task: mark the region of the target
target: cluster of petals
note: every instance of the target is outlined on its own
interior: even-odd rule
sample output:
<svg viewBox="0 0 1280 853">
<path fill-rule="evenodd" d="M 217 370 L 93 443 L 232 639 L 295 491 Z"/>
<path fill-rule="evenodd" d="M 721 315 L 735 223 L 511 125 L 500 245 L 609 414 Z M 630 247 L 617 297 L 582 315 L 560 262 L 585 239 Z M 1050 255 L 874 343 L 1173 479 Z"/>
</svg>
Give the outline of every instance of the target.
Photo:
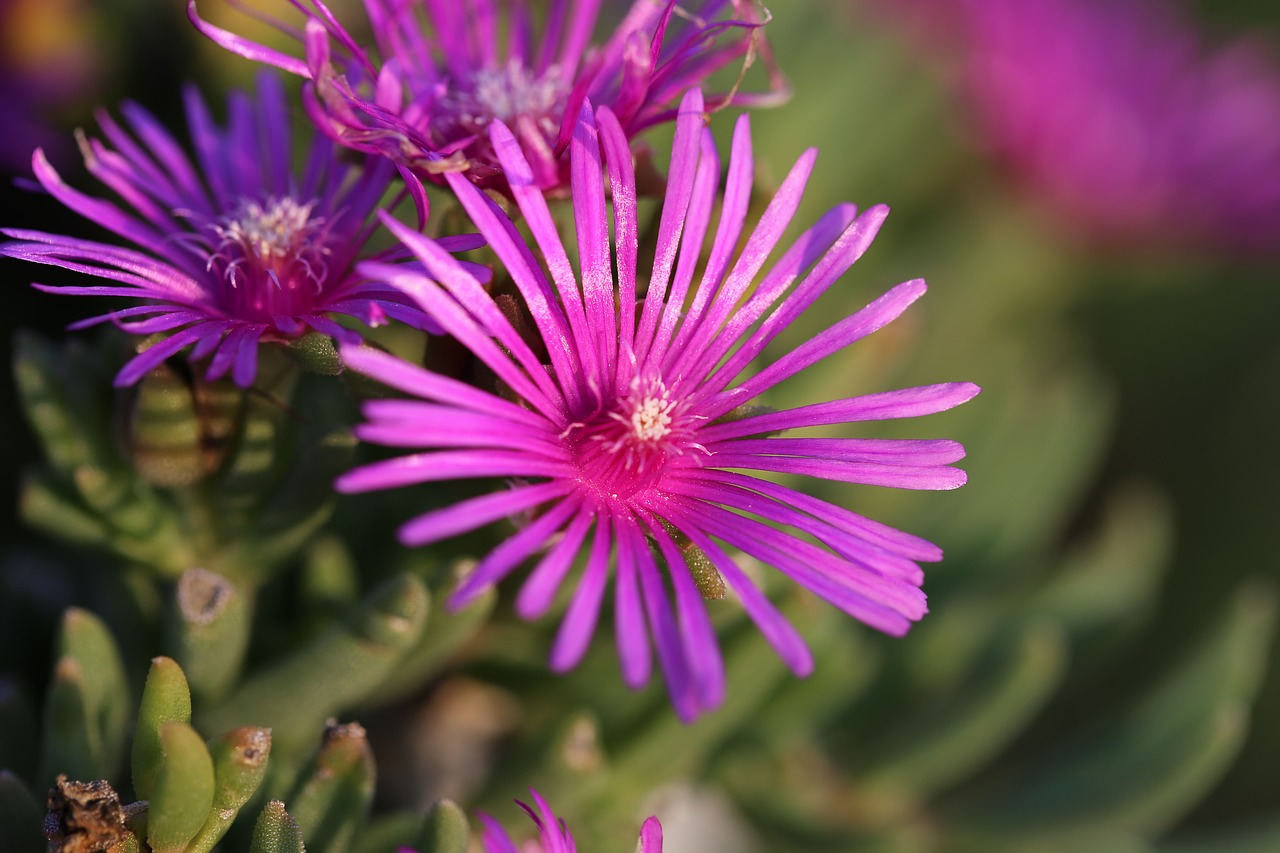
<svg viewBox="0 0 1280 853">
<path fill-rule="evenodd" d="M 518 139 L 538 185 L 548 189 L 566 182 L 564 151 L 583 100 L 609 106 L 629 136 L 673 116 L 673 101 L 716 71 L 738 60 L 744 67 L 759 55 L 769 66 L 769 91 L 745 93 L 736 86 L 717 98 L 721 104 L 761 105 L 783 99 L 786 85 L 770 61 L 760 31 L 768 15 L 752 0 L 635 0 L 603 43 L 594 43 L 603 0 L 551 0 L 539 14 L 524 0 L 365 0 L 366 25 L 375 44 L 365 47 L 321 0 L 292 0 L 305 19 L 302 27 L 278 25 L 302 39 L 304 56 L 298 57 L 252 41 L 201 19 L 195 0 L 188 0 L 188 16 L 204 34 L 233 52 L 307 78 L 305 105 L 315 124 L 336 141 L 360 151 L 379 154 L 437 181 L 441 172 L 462 170 L 481 185 L 505 188 L 501 165 L 489 142 L 487 128 L 494 121 L 505 123 Z"/>
<path fill-rule="evenodd" d="M 1274 249 L 1280 222 L 1280 65 L 1267 47 L 1248 38 L 1212 48 L 1198 29 L 1162 0 L 967 0 L 955 5 L 923 0 L 958 24 L 948 31 L 959 36 L 967 94 L 974 107 L 976 128 L 987 146 L 1079 231 L 1105 241 L 1144 245 Z"/>
<path fill-rule="evenodd" d="M 538 830 L 538 840 L 523 846 L 517 846 L 501 825 L 491 816 L 481 813 L 479 817 L 484 827 L 482 842 L 484 853 L 577 853 L 577 848 L 573 838 L 563 820 L 558 819 L 544 798 L 535 790 L 530 790 L 536 809 L 520 801 L 516 801 L 534 822 Z M 656 817 L 649 817 L 642 826 L 635 853 L 662 853 L 662 829 Z"/>
<path fill-rule="evenodd" d="M 397 170 L 389 163 L 371 160 L 351 164 L 329 140 L 317 136 L 303 168 L 295 171 L 287 101 L 278 79 L 263 74 L 256 99 L 239 92 L 229 98 L 227 125 L 219 128 L 201 97 L 189 87 L 185 99 L 194 159 L 149 112 L 129 102 L 123 108 L 127 129 L 103 111 L 98 118 L 105 140 L 81 139 L 87 170 L 120 198 L 122 204 L 84 194 L 65 183 L 40 149 L 31 157 L 34 175 L 46 192 L 75 213 L 135 245 L 136 249 L 88 239 L 21 229 L 3 229 L 13 241 L 0 245 L 0 254 L 63 268 L 109 282 L 105 284 L 34 286 L 60 294 L 133 298 L 143 302 L 73 324 L 72 329 L 109 321 L 139 336 L 168 335 L 130 360 L 116 377 L 116 385 L 131 385 L 162 361 L 189 347 L 192 360 L 208 359 L 207 377 L 212 380 L 228 374 L 245 388 L 255 382 L 260 342 L 292 340 L 312 330 L 343 340 L 358 341 L 356 333 L 336 323 L 330 314 L 346 314 L 374 327 L 393 317 L 421 329 L 435 327 L 401 292 L 360 277 L 355 266 L 378 223 L 373 217 Z M 404 255 L 399 248 L 375 257 Z"/>
<path fill-rule="evenodd" d="M 779 383 L 891 322 L 926 290 L 923 281 L 907 281 L 753 373 L 748 367 L 868 249 L 888 210 L 838 205 L 778 253 L 815 161 L 812 149 L 798 159 L 752 230 L 745 231 L 753 180 L 752 145 L 745 115 L 736 126 L 717 218 L 721 165 L 697 89 L 680 104 L 652 271 L 640 276 L 635 175 L 625 132 L 610 108 L 584 105 L 569 144 L 578 267 L 576 274 L 516 134 L 496 121 L 490 139 L 533 240 L 528 246 L 495 202 L 457 173 L 445 175 L 451 188 L 510 276 L 536 331 L 527 341 L 469 269 L 432 240 L 387 221 L 421 263 L 421 271 L 372 263 L 361 265 L 366 274 L 402 289 L 499 379 L 506 396 L 458 382 L 367 347 L 342 348 L 348 366 L 415 398 L 369 401 L 357 434 L 363 441 L 419 451 L 354 469 L 337 480 L 339 491 L 356 492 L 460 478 L 506 478 L 510 487 L 421 515 L 400 528 L 401 542 L 421 546 L 516 515 L 530 520 L 482 559 L 454 593 L 450 606 L 462 607 L 527 561 L 535 562 L 514 602 L 518 614 L 531 620 L 548 612 L 580 554 L 586 559 L 551 651 L 551 668 L 563 672 L 581 660 L 599 619 L 608 579 L 615 577 L 614 620 L 624 682 L 638 688 L 650 678 L 654 647 L 678 716 L 688 721 L 723 701 L 726 674 L 707 610 L 687 561 L 688 547 L 703 553 L 783 660 L 800 676 L 814 666 L 805 642 L 729 553 L 732 548 L 758 559 L 870 626 L 898 636 L 926 612 L 919 562 L 942 558 L 935 545 L 748 471 L 913 489 L 952 489 L 965 482 L 960 444 L 947 440 L 891 440 L 775 436 L 792 429 L 925 415 L 951 408 L 978 393 L 971 383 L 952 383 L 877 393 L 770 412 L 743 408 Z"/>
</svg>

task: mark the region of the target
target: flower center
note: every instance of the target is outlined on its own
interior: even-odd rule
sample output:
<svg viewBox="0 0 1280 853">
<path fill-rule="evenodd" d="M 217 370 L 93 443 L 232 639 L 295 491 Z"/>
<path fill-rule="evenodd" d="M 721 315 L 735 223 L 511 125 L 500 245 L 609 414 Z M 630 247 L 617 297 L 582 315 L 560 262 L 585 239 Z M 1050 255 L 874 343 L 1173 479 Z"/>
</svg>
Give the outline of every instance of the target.
<svg viewBox="0 0 1280 853">
<path fill-rule="evenodd" d="M 610 499 L 624 499 L 637 492 L 657 485 L 671 465 L 696 460 L 697 454 L 689 451 L 705 451 L 694 439 L 693 428 L 698 419 L 683 413 L 679 401 L 672 398 L 664 383 L 657 378 L 645 379 L 633 379 L 630 393 L 603 407 L 583 422 L 572 425 L 564 435 L 578 463 L 581 479 Z"/>
<path fill-rule="evenodd" d="M 482 134 L 495 119 L 513 127 L 517 134 L 531 127 L 536 128 L 546 140 L 553 141 L 559 130 L 561 114 L 568 90 L 557 66 L 552 66 L 538 77 L 519 60 L 510 59 L 505 66 L 481 69 L 460 80 L 454 81 L 436 103 L 434 122 L 445 142 L 453 142 L 466 137 Z"/>
<path fill-rule="evenodd" d="M 315 311 L 328 274 L 326 258 L 330 252 L 325 240 L 327 231 L 325 218 L 313 216 L 315 201 L 302 204 L 291 197 L 269 197 L 264 203 L 243 198 L 233 213 L 211 226 L 218 241 L 208 261 L 208 269 L 218 271 L 227 287 L 220 288 L 221 307 L 237 319 L 264 322 L 281 315 L 295 316 Z"/>
</svg>

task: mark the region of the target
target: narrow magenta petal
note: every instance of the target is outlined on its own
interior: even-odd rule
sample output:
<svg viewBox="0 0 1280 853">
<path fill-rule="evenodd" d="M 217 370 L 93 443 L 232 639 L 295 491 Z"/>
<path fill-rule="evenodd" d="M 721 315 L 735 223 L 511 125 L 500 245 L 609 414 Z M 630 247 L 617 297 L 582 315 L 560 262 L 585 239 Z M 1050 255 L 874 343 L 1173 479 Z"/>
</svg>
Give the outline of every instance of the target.
<svg viewBox="0 0 1280 853">
<path fill-rule="evenodd" d="M 417 517 L 402 526 L 398 534 L 402 542 L 413 547 L 418 547 L 468 531 L 533 508 L 567 493 L 569 489 L 564 483 L 552 482 L 539 485 L 522 487 L 470 499 Z"/>
<path fill-rule="evenodd" d="M 639 548 L 632 538 L 625 535 L 623 525 L 619 524 L 617 543 L 617 556 L 615 576 L 615 633 L 624 684 L 633 689 L 640 689 L 648 680 L 651 673 L 651 660 L 648 629 L 641 600 L 639 577 L 639 549 L 648 547 L 642 541 Z"/>
<path fill-rule="evenodd" d="M 575 667 L 585 653 L 598 619 L 606 581 L 608 577 L 613 526 L 607 513 L 598 517 L 594 540 L 584 573 L 555 639 L 549 663 L 553 671 L 564 672 Z"/>
</svg>

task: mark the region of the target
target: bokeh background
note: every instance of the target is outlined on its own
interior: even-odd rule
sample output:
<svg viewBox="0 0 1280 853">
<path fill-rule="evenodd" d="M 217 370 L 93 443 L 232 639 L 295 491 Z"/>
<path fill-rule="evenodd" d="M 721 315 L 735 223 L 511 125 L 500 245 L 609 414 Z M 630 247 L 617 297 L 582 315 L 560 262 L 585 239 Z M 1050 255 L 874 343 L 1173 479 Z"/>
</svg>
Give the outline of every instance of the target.
<svg viewBox="0 0 1280 853">
<path fill-rule="evenodd" d="M 968 446 L 970 483 L 957 493 L 916 495 L 824 484 L 816 492 L 942 544 L 948 559 L 930 570 L 931 616 L 905 640 L 891 642 L 780 589 L 818 653 L 818 673 L 802 684 L 785 677 L 731 614 L 722 614 L 731 664 L 729 707 L 686 731 L 672 720 L 658 689 L 625 695 L 607 647 L 567 680 L 540 671 L 549 629 L 497 618 L 456 663 L 388 706 L 363 714 L 381 769 L 378 809 L 421 807 L 442 793 L 510 815 L 506 802 L 533 783 L 551 794 L 588 849 L 626 849 L 628 821 L 659 809 L 677 850 L 975 849 L 1280 850 L 1280 648 L 1269 626 L 1279 571 L 1280 437 L 1280 203 L 1270 207 L 1270 238 L 1243 249 L 1215 236 L 1199 241 L 1155 233 L 1114 238 L 1059 206 L 991 144 L 965 83 L 966 46 L 953 17 L 962 3 L 777 0 L 767 35 L 795 91 L 789 105 L 752 115 L 760 183 L 776 182 L 806 146 L 822 151 L 798 221 L 809 222 L 836 202 L 889 203 L 894 211 L 873 248 L 821 305 L 848 312 L 904 278 L 926 277 L 931 291 L 901 322 L 782 388 L 774 404 L 794 404 L 911 384 L 971 379 L 985 392 L 964 408 L 883 434 L 958 438 Z M 131 98 L 181 127 L 180 83 L 196 80 L 213 101 L 257 70 L 199 38 L 176 1 L 4 0 L 0 3 L 0 224 L 70 233 L 84 227 L 22 183 L 31 147 L 42 144 L 73 185 L 91 187 L 78 163 L 72 130 L 93 125 L 93 109 Z M 107 560 L 54 543 L 19 520 L 20 482 L 41 452 L 21 416 L 6 369 L 0 487 L 4 637 L 0 668 L 36 696 L 43 690 L 60 610 L 75 602 L 120 625 Z M 1210 0 L 1176 7 L 1209 49 L 1249 39 L 1280 98 L 1280 6 L 1263 0 Z M 20 328 L 57 338 L 91 307 L 26 287 L 51 275 L 0 260 L 6 353 Z M 354 535 L 346 543 L 369 584 L 404 556 Z M 351 532 L 377 513 L 339 506 L 338 530 Z M 155 651 L 144 634 L 122 644 L 140 669 Z M 1257 182 L 1280 181 L 1280 124 L 1271 124 L 1271 171 Z M 587 758 L 565 764 L 561 737 L 585 739 Z M 477 745 L 455 760 L 441 756 L 460 741 Z M 384 531 L 408 513 L 388 503 Z M 715 117 L 723 141 L 732 116 Z M 661 132 L 650 143 L 665 161 Z"/>
</svg>

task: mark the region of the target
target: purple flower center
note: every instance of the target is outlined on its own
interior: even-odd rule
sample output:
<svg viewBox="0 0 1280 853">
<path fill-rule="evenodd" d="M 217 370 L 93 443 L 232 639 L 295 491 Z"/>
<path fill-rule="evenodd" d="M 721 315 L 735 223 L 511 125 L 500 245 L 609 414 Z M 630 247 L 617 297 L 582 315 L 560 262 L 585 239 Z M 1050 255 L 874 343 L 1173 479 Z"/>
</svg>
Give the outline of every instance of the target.
<svg viewBox="0 0 1280 853">
<path fill-rule="evenodd" d="M 572 425 L 562 436 L 580 470 L 580 480 L 593 488 L 608 501 L 625 500 L 638 492 L 657 486 L 672 464 L 697 464 L 689 451 L 707 452 L 695 439 L 694 428 L 700 418 L 686 414 L 680 401 L 673 399 L 664 383 L 656 378 L 644 380 L 636 378 L 629 393 L 600 408 L 582 421 Z"/>
<path fill-rule="evenodd" d="M 445 144 L 484 134 L 491 123 L 497 120 L 526 133 L 533 128 L 550 144 L 558 134 L 568 88 L 557 66 L 553 65 L 539 76 L 517 59 L 511 59 L 502 67 L 481 69 L 451 82 L 435 106 L 434 126 Z"/>
<path fill-rule="evenodd" d="M 269 198 L 264 202 L 242 199 L 234 212 L 211 226 L 218 240 L 208 261 L 207 269 L 217 271 L 227 286 L 217 290 L 220 307 L 232 317 L 253 322 L 267 322 L 278 316 L 298 316 L 314 312 L 328 274 L 327 257 L 330 251 L 325 239 L 327 234 L 326 219 L 312 215 L 316 202 L 302 204 L 287 196 Z"/>
</svg>

